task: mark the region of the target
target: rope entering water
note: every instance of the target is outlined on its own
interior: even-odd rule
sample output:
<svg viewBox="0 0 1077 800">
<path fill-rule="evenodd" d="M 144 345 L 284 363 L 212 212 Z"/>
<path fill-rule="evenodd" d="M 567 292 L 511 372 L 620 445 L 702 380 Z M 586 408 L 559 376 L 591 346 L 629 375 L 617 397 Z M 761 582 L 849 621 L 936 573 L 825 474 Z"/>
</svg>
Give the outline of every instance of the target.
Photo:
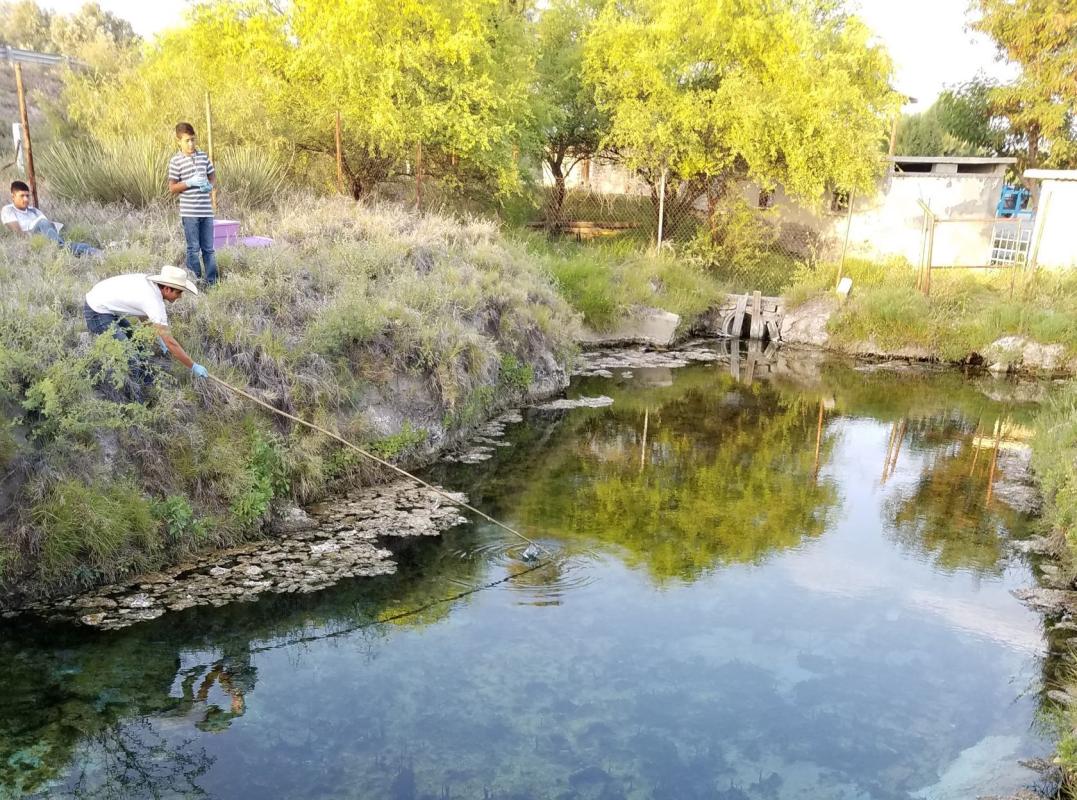
<svg viewBox="0 0 1077 800">
<path fill-rule="evenodd" d="M 453 504 L 470 511 L 491 523 L 503 529 L 552 557 L 554 555 L 549 549 L 502 522 L 464 501 L 458 499 L 418 477 L 354 444 L 325 428 L 275 407 L 243 389 L 235 386 L 210 373 L 209 378 L 226 389 L 246 398 L 269 411 L 319 432 L 357 452 L 366 458 L 387 468 L 417 483 Z"/>
</svg>

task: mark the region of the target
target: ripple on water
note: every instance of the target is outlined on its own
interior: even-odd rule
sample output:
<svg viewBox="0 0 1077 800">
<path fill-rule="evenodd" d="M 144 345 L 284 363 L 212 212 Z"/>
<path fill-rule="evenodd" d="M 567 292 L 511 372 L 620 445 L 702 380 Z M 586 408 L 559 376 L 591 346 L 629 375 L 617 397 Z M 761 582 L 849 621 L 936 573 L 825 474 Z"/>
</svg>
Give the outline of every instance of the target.
<svg viewBox="0 0 1077 800">
<path fill-rule="evenodd" d="M 525 604 L 542 605 L 558 605 L 566 594 L 593 584 L 597 579 L 591 566 L 599 557 L 588 550 L 570 551 L 550 543 L 538 543 L 553 553 L 541 552 L 537 560 L 529 561 L 523 557 L 528 547 L 527 543 L 493 539 L 457 553 L 458 557 L 471 560 L 480 559 L 491 566 L 490 582 L 507 577 L 506 588 L 522 596 L 521 602 Z M 475 588 L 475 584 L 461 579 L 450 579 L 452 584 L 463 589 Z"/>
</svg>

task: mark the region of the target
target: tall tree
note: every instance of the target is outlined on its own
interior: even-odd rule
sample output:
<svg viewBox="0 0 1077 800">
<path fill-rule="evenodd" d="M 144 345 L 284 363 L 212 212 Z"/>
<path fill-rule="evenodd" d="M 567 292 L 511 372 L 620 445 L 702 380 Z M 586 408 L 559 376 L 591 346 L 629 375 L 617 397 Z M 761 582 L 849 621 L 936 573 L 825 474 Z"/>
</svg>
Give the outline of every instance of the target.
<svg viewBox="0 0 1077 800">
<path fill-rule="evenodd" d="M 221 112 L 214 123 L 222 139 L 274 147 L 293 146 L 317 156 L 334 154 L 334 117 L 339 110 L 343 120 L 344 169 L 351 193 L 358 197 L 405 172 L 421 142 L 424 172 L 461 181 L 475 179 L 506 193 L 518 183 L 517 152 L 528 144 L 531 58 L 524 13 L 503 0 L 409 0 L 401 3 L 349 0 L 331 4 L 302 0 L 284 6 L 273 0 L 214 0 L 196 5 L 188 12 L 188 25 L 161 35 L 138 66 L 116 77 L 74 76 L 69 82 L 66 100 L 71 114 L 86 127 L 127 135 L 136 130 L 168 131 L 177 119 L 197 116 L 208 90 Z"/>
<path fill-rule="evenodd" d="M 584 42 L 603 5 L 603 0 L 554 0 L 538 17 L 535 30 L 538 52 L 535 69 L 536 83 L 536 107 L 541 139 L 543 159 L 554 181 L 547 214 L 554 219 L 560 217 L 566 190 L 565 178 L 579 162 L 599 155 L 609 124 L 608 115 L 598 108 L 593 85 L 586 80 L 584 73 Z"/>
<path fill-rule="evenodd" d="M 295 0 L 290 28 L 298 44 L 287 75 L 289 95 L 278 111 L 289 116 L 293 132 L 304 147 L 324 152 L 333 152 L 332 119 L 338 109 L 342 115 L 346 137 L 345 169 L 356 197 L 393 176 L 422 149 L 423 172 L 449 178 L 467 176 L 479 177 L 505 192 L 515 187 L 519 178 L 516 157 L 529 129 L 531 56 L 524 13 L 504 0 L 403 0 L 394 4 L 375 0 L 344 0 L 331 4 L 308 0 Z"/>
<path fill-rule="evenodd" d="M 1077 5 L 1071 0 L 975 0 L 973 7 L 980 15 L 971 25 L 994 39 L 1002 56 L 1020 66 L 1021 72 L 1014 82 L 991 89 L 989 99 L 993 110 L 1008 122 L 1011 145 L 1019 159 L 1018 170 L 1031 166 L 1055 168 L 1077 167 Z"/>
<path fill-rule="evenodd" d="M 50 26 L 53 13 L 43 9 L 33 0 L 0 1 L 0 43 L 19 49 L 26 49 L 41 52 L 51 52 Z"/>
<path fill-rule="evenodd" d="M 1005 122 L 997 118 L 991 107 L 990 94 L 995 87 L 994 83 L 981 76 L 942 92 L 934 105 L 938 120 L 945 132 L 989 155 L 1002 154 L 1005 144 Z"/>
<path fill-rule="evenodd" d="M 780 183 L 794 196 L 818 201 L 827 187 L 868 188 L 878 171 L 878 142 L 898 99 L 889 87 L 891 65 L 883 49 L 871 44 L 866 27 L 831 0 L 625 0 L 607 5 L 589 38 L 586 57 L 589 73 L 597 85 L 599 106 L 611 115 L 609 142 L 655 188 L 663 171 L 668 170 L 666 206 L 671 217 L 684 210 L 706 191 L 712 210 L 734 178 L 748 177 L 766 186 Z"/>
</svg>

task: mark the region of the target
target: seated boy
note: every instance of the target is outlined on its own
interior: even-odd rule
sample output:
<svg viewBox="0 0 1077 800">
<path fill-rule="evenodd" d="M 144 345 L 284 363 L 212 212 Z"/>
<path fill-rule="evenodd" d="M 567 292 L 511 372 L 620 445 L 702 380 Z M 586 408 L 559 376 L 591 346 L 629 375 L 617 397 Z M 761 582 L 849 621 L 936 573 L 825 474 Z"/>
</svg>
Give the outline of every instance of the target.
<svg viewBox="0 0 1077 800">
<path fill-rule="evenodd" d="M 17 180 L 10 185 L 12 203 L 4 206 L 0 213 L 0 221 L 16 233 L 30 235 L 37 234 L 42 235 L 61 246 L 65 246 L 77 256 L 101 254 L 100 250 L 88 244 L 76 242 L 66 242 L 62 239 L 56 226 L 38 209 L 30 205 L 31 196 L 29 187 L 25 182 Z"/>
</svg>

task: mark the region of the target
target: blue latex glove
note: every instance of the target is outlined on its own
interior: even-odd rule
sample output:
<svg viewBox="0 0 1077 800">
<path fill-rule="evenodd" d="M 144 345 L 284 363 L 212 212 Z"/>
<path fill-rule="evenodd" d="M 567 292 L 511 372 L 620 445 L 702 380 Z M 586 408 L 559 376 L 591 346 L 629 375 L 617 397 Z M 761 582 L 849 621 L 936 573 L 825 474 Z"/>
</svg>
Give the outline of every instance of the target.
<svg viewBox="0 0 1077 800">
<path fill-rule="evenodd" d="M 213 187 L 211 183 L 208 180 L 200 185 L 200 191 L 203 193 L 208 193 L 212 191 Z"/>
<path fill-rule="evenodd" d="M 192 374 L 196 377 L 204 379 L 208 377 L 208 372 L 205 367 L 198 363 L 194 363 L 191 368 Z"/>
<path fill-rule="evenodd" d="M 157 337 L 156 341 L 160 350 L 163 355 L 168 356 L 170 352 L 167 347 L 164 341 L 161 337 Z"/>
</svg>

